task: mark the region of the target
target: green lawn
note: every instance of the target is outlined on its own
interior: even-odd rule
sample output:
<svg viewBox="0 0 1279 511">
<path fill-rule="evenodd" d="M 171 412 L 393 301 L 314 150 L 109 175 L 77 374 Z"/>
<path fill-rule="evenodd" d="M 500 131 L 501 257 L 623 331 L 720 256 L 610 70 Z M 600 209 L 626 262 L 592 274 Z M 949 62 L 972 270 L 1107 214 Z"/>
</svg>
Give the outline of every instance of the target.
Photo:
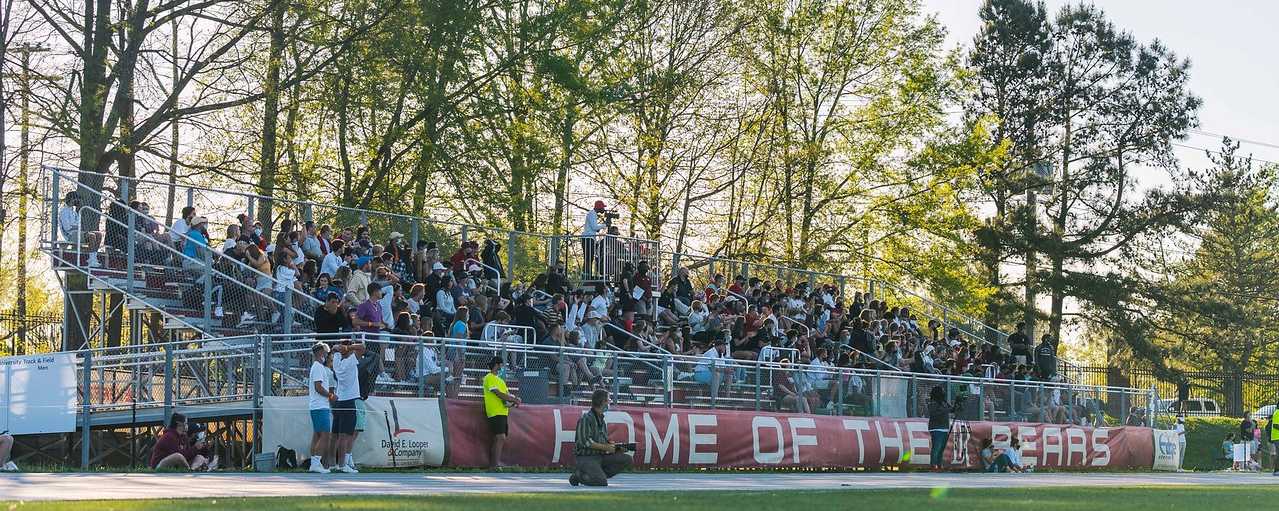
<svg viewBox="0 0 1279 511">
<path fill-rule="evenodd" d="M 273 498 L 22 503 L 0 502 L 0 511 L 35 510 L 219 510 L 246 509 L 261 510 L 444 510 L 448 509 L 565 511 L 570 510 L 613 511 L 668 509 L 726 510 L 829 509 L 908 510 L 942 509 L 957 511 L 1027 510 L 1044 511 L 1084 509 L 1093 510 L 1206 511 L 1216 509 L 1268 508 L 1279 496 L 1279 487 L 1204 487 L 1174 486 L 1127 488 L 1079 488 L 880 490 L 757 492 L 624 492 L 606 492 L 586 490 L 575 493 L 508 494 L 405 497 L 369 496 L 334 498 Z"/>
</svg>

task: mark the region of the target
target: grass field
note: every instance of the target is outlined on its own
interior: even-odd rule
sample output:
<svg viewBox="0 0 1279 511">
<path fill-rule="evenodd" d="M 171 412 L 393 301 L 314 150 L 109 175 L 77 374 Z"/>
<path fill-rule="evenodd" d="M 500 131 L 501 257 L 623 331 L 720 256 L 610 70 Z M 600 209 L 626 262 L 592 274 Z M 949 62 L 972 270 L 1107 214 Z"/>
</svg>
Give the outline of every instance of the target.
<svg viewBox="0 0 1279 511">
<path fill-rule="evenodd" d="M 728 510 L 734 511 L 788 509 L 843 509 L 898 510 L 944 509 L 958 511 L 1024 510 L 1045 511 L 1088 509 L 1156 511 L 1267 508 L 1279 497 L 1279 487 L 1171 486 L 1127 488 L 1078 488 L 879 490 L 760 492 L 605 492 L 589 489 L 576 493 L 492 494 L 406 497 L 368 496 L 338 498 L 268 498 L 176 500 L 50 502 L 0 502 L 0 511 L 91 510 L 229 510 L 233 509 L 276 510 L 515 510 L 566 510 L 617 511 L 667 509 Z"/>
</svg>

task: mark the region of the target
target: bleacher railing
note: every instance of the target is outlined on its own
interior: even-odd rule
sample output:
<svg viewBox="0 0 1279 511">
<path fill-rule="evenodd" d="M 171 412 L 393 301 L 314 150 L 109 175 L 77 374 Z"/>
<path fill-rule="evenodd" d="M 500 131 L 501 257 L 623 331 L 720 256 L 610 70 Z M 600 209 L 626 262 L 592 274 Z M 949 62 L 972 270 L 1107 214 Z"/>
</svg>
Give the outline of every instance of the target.
<svg viewBox="0 0 1279 511">
<path fill-rule="evenodd" d="M 683 355 L 440 338 L 357 333 L 320 337 L 330 343 L 350 338 L 367 344 L 381 365 L 374 393 L 384 395 L 478 399 L 488 360 L 496 356 L 516 365 L 506 372 L 512 388 L 528 403 L 587 403 L 592 387 L 612 388 L 616 401 L 625 404 L 851 415 L 926 418 L 927 398 L 933 387 L 943 387 L 950 401 L 964 401 L 958 417 L 975 420 L 1071 423 L 1099 426 L 1150 425 L 1149 411 L 1157 398 L 1153 390 L 833 367 L 827 364 L 723 359 Z M 305 395 L 311 348 L 318 336 L 298 334 L 267 334 L 188 342 L 92 349 L 75 352 L 81 375 L 81 407 L 86 413 L 116 412 L 133 407 L 175 409 L 252 401 L 271 395 Z M 444 363 L 438 381 L 420 366 L 428 349 L 435 359 L 460 363 Z M 802 405 L 794 395 L 803 395 Z"/>
<path fill-rule="evenodd" d="M 121 201 L 114 195 L 89 188 L 61 171 L 52 169 L 46 191 L 46 202 L 53 213 L 66 192 L 75 191 L 81 196 L 80 214 L 95 216 L 106 238 L 97 250 L 86 250 L 84 239 L 62 240 L 56 212 L 49 215 L 50 229 L 41 245 L 54 258 L 55 268 L 80 272 L 91 277 L 101 285 L 144 302 L 164 315 L 172 326 L 194 330 L 206 336 L 217 336 L 258 331 L 289 332 L 295 325 L 307 330 L 312 322 L 311 311 L 321 303 L 317 299 L 235 259 L 224 255 L 210 228 L 209 244 L 197 249 L 194 257 L 177 248 L 179 242 L 185 244 L 195 243 L 189 234 L 170 231 L 164 236 L 150 234 L 144 225 L 158 220 Z M 185 294 L 192 287 L 199 292 L 194 306 L 198 314 L 179 314 L 174 311 L 191 309 Z M 116 184 L 128 196 L 136 180 L 120 179 Z M 189 277 L 193 281 L 177 287 L 168 287 Z M 248 315 L 255 312 L 255 322 Z"/>
</svg>

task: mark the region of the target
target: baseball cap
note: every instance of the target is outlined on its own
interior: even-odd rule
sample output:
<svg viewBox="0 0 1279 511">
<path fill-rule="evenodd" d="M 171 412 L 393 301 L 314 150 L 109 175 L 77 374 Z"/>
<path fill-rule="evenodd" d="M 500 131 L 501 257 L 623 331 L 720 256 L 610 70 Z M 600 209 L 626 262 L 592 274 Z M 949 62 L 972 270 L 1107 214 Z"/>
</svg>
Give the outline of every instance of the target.
<svg viewBox="0 0 1279 511">
<path fill-rule="evenodd" d="M 598 210 L 602 209 L 606 209 L 606 207 L 605 203 L 601 200 L 597 200 L 594 204 L 594 209 Z"/>
<path fill-rule="evenodd" d="M 372 256 L 361 256 L 355 260 L 357 267 L 361 267 L 368 263 L 372 260 Z"/>
<path fill-rule="evenodd" d="M 446 269 L 443 264 L 437 261 L 433 265 L 432 270 L 435 271 L 441 271 Z"/>
</svg>

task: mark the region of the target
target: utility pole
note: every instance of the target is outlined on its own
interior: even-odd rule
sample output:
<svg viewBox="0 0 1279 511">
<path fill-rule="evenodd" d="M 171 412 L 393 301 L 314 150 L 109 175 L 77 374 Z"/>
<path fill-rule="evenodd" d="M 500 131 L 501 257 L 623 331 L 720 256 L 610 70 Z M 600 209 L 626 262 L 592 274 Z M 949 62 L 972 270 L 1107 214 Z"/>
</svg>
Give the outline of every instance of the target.
<svg viewBox="0 0 1279 511">
<path fill-rule="evenodd" d="M 31 54 L 49 51 L 46 47 L 40 45 L 22 44 L 15 49 L 21 55 L 22 67 L 18 76 L 21 83 L 20 148 L 18 184 L 18 211 L 17 270 L 16 313 L 19 324 L 17 334 L 11 341 L 10 353 L 17 355 L 26 348 L 27 286 L 27 264 L 28 208 L 29 190 L 30 120 L 30 105 L 31 87 L 30 58 Z M 50 79 L 52 78 L 38 75 L 38 79 Z"/>
</svg>

